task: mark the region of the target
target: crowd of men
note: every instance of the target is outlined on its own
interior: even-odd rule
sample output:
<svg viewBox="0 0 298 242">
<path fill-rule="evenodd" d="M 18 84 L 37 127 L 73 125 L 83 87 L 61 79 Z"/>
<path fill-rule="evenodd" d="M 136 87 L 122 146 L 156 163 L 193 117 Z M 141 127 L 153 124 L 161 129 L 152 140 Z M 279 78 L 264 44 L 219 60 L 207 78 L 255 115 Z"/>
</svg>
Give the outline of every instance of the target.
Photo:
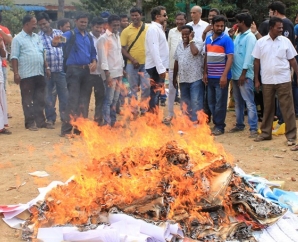
<svg viewBox="0 0 298 242">
<path fill-rule="evenodd" d="M 77 127 L 72 126 L 71 120 L 81 116 L 87 119 L 92 90 L 94 90 L 95 102 L 94 121 L 101 125 L 117 126 L 117 115 L 125 97 L 129 96 L 130 113 L 134 119 L 148 112 L 158 114 L 160 99 L 163 94 L 166 74 L 169 80 L 167 103 L 168 115 L 162 122 L 170 124 L 174 116 L 174 101 L 180 88 L 181 110 L 196 126 L 200 120 L 198 111 L 203 109 L 213 123 L 212 134 L 216 136 L 224 134 L 229 90 L 229 83 L 233 88 L 233 97 L 235 102 L 236 126 L 227 132 L 242 132 L 245 127 L 244 118 L 247 111 L 250 136 L 257 142 L 272 139 L 272 124 L 276 114 L 280 125 L 285 124 L 285 135 L 289 146 L 296 151 L 296 117 L 298 117 L 297 53 L 295 49 L 298 29 L 285 15 L 285 5 L 278 0 L 268 6 L 270 19 L 261 23 L 258 30 L 249 12 L 245 10 L 235 16 L 236 24 L 230 29 L 226 27 L 227 19 L 216 9 L 209 9 L 208 22 L 202 20 L 202 7 L 194 6 L 191 10 L 192 22 L 187 23 L 186 14 L 182 12 L 177 13 L 175 17 L 176 28 L 170 29 L 166 36 L 164 27 L 168 18 L 166 8 L 159 5 L 151 10 L 151 24 L 147 24 L 142 21 L 142 10 L 134 6 L 130 11 L 130 23 L 127 15 L 110 15 L 106 21 L 98 16 L 91 20 L 91 32 L 87 31 L 89 22 L 88 15 L 84 13 L 77 14 L 74 28 L 70 30 L 70 22 L 66 19 L 59 20 L 57 29 L 51 28 L 49 16 L 43 12 L 36 16 L 28 15 L 23 18 L 23 30 L 13 38 L 11 48 L 11 60 L 15 83 L 20 85 L 25 124 L 25 128 L 33 132 L 41 128 L 54 129 L 57 116 L 55 106 L 58 97 L 60 118 L 62 123 L 60 136 L 64 136 L 72 133 L 81 134 Z M 263 114 L 260 136 L 258 134 L 258 117 L 255 98 L 261 86 L 263 95 L 260 102 Z M 5 58 L 5 45 L 11 41 L 11 37 L 0 25 L 0 54 Z M 6 127 L 7 115 L 2 115 L 6 120 L 0 121 L 0 133 L 11 133 Z M 123 78 L 127 78 L 129 90 L 123 84 Z M 39 26 L 38 34 L 33 32 Z M 291 68 L 294 73 L 293 82 Z"/>
</svg>

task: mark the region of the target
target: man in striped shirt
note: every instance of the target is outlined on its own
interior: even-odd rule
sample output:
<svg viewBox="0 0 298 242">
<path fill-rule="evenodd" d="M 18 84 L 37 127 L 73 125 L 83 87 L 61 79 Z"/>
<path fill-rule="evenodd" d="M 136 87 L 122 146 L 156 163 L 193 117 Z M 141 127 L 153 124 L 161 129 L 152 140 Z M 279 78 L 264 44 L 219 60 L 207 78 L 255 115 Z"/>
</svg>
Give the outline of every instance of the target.
<svg viewBox="0 0 298 242">
<path fill-rule="evenodd" d="M 231 79 L 231 71 L 230 71 L 233 60 L 234 46 L 232 39 L 224 33 L 225 28 L 226 18 L 221 15 L 217 15 L 212 20 L 213 30 L 213 34 L 207 37 L 205 43 L 206 52 L 205 56 L 204 67 L 204 75 L 203 80 L 207 86 L 208 90 L 208 104 L 212 114 L 214 126 L 214 128 L 211 133 L 216 136 L 224 133 L 225 125 L 226 112 L 227 108 L 228 88 L 228 80 Z"/>
<path fill-rule="evenodd" d="M 55 86 L 57 91 L 59 101 L 59 105 L 60 119 L 63 120 L 65 115 L 65 111 L 67 103 L 68 95 L 67 85 L 65 75 L 63 71 L 63 54 L 62 47 L 53 47 L 51 43 L 54 36 L 59 36 L 63 34 L 62 30 L 52 29 L 50 25 L 50 19 L 47 13 L 42 12 L 37 15 L 37 20 L 41 31 L 38 33 L 41 39 L 43 45 L 46 52 L 46 58 L 48 65 L 49 70 L 51 73 L 50 77 L 46 79 L 46 101 L 45 112 L 47 123 L 47 128 L 54 129 L 54 126 L 56 119 L 55 101 L 53 95 L 53 90 Z"/>
</svg>

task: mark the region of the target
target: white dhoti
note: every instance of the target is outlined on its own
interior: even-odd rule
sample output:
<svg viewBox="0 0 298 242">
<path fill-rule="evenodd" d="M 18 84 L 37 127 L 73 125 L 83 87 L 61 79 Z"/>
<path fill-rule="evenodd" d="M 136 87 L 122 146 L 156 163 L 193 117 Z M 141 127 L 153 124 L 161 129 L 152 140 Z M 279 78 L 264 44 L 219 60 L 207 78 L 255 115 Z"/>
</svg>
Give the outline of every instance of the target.
<svg viewBox="0 0 298 242">
<path fill-rule="evenodd" d="M 6 95 L 4 88 L 4 83 L 0 81 L 0 130 L 4 128 L 5 127 L 3 126 L 8 124 L 7 112 L 7 108 Z"/>
</svg>

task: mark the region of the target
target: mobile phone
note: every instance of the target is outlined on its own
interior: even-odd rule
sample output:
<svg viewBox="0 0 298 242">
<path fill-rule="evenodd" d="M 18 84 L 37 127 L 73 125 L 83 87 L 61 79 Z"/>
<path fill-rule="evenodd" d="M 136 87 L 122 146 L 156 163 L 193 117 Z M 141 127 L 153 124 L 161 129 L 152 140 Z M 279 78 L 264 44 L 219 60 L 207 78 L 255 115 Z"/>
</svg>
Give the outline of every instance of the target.
<svg viewBox="0 0 298 242">
<path fill-rule="evenodd" d="M 66 37 L 62 36 L 60 36 L 60 43 L 66 43 Z"/>
</svg>

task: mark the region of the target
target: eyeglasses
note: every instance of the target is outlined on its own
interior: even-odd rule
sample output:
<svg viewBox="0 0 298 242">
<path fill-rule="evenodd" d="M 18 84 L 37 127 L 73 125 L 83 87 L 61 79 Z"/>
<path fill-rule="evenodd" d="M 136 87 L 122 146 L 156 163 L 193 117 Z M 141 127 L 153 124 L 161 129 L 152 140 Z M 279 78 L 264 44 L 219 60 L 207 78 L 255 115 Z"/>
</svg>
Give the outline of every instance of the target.
<svg viewBox="0 0 298 242">
<path fill-rule="evenodd" d="M 166 13 L 160 16 L 167 17 L 167 13 Z"/>
</svg>

